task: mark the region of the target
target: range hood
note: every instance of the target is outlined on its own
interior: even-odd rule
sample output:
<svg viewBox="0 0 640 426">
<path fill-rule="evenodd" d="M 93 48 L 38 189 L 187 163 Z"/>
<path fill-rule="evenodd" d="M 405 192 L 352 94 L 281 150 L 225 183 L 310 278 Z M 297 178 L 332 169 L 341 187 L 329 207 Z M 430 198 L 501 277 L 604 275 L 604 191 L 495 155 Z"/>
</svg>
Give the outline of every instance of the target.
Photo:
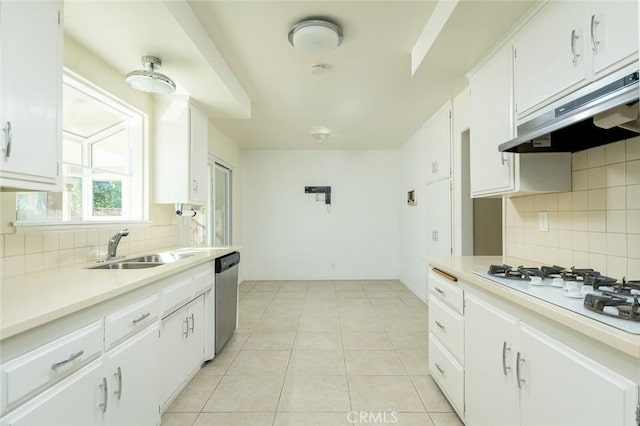
<svg viewBox="0 0 640 426">
<path fill-rule="evenodd" d="M 640 132 L 640 121 L 638 113 L 639 83 L 639 72 L 634 72 L 626 76 L 596 89 L 589 93 L 539 116 L 518 126 L 518 137 L 499 145 L 499 151 L 519 153 L 548 152 L 575 152 L 637 136 Z"/>
</svg>

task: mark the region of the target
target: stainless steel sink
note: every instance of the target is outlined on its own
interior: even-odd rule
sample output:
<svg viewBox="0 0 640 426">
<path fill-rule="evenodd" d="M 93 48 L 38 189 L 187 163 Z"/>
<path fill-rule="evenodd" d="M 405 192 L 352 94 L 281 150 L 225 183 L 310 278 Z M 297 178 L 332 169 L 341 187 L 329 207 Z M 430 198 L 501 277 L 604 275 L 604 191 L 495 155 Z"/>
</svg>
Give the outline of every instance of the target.
<svg viewBox="0 0 640 426">
<path fill-rule="evenodd" d="M 144 263 L 138 262 L 138 263 L 126 261 L 122 261 L 124 262 L 119 262 L 103 264 L 87 268 L 90 269 L 141 269 L 150 268 L 162 265 L 162 262 L 148 262 Z"/>
<path fill-rule="evenodd" d="M 158 254 L 153 254 L 134 258 L 125 260 L 125 262 L 141 262 L 146 263 L 150 262 L 155 263 L 166 263 L 173 262 L 192 256 L 192 254 L 170 253 L 162 253 Z"/>
</svg>

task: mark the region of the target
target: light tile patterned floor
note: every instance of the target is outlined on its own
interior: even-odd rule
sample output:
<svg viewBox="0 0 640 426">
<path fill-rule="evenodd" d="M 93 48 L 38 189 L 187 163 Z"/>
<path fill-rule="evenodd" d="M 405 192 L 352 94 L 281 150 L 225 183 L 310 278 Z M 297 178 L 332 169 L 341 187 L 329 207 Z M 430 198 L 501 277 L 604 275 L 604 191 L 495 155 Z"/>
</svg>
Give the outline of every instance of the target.
<svg viewBox="0 0 640 426">
<path fill-rule="evenodd" d="M 240 287 L 239 327 L 232 339 L 218 356 L 204 366 L 162 417 L 162 426 L 214 425 L 233 426 L 325 426 L 374 424 L 456 426 L 462 424 L 427 372 L 427 306 L 395 279 L 373 281 L 271 281 L 243 282 Z"/>
</svg>

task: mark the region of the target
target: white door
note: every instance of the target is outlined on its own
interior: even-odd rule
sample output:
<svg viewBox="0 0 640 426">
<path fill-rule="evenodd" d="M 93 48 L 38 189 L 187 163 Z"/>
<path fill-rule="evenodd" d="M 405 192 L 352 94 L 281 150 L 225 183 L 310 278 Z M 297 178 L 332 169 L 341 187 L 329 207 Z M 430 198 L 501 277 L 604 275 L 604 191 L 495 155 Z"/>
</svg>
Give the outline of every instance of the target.
<svg viewBox="0 0 640 426">
<path fill-rule="evenodd" d="M 473 296 L 465 293 L 465 404 L 466 408 L 465 415 L 468 426 L 509 426 L 518 424 L 518 391 L 515 378 L 516 343 L 518 320 Z"/>
<path fill-rule="evenodd" d="M 587 50 L 588 36 L 586 27 L 588 4 L 581 1 L 561 1 L 557 2 L 549 2 L 527 25 L 515 39 L 515 82 L 516 110 L 520 117 L 539 104 L 564 91 L 585 83 L 588 77 L 589 57 Z"/>
<path fill-rule="evenodd" d="M 512 52 L 511 46 L 506 46 L 495 54 L 486 64 L 474 74 L 470 80 L 470 121 L 471 125 L 470 138 L 470 179 L 471 193 L 473 197 L 509 191 L 515 188 L 514 162 L 517 154 L 498 152 L 498 145 L 511 139 L 515 135 L 514 128 L 513 97 L 512 87 L 513 83 L 511 58 Z"/>
<path fill-rule="evenodd" d="M 636 425 L 635 409 L 638 402 L 638 393 L 636 384 L 544 334 L 521 323 L 519 339 L 521 391 L 520 392 L 520 406 L 521 426 L 558 425 L 579 425 L 583 426 L 622 425 L 627 426 Z"/>
<path fill-rule="evenodd" d="M 5 129 L 0 138 L 0 186 L 5 178 L 20 181 L 19 188 L 53 190 L 58 182 L 58 165 L 61 153 L 61 137 L 60 116 L 62 88 L 62 25 L 60 21 L 62 14 L 62 2 L 58 1 L 3 1 L 0 5 L 0 129 Z"/>
<path fill-rule="evenodd" d="M 597 1 L 592 3 L 591 14 L 589 22 L 589 44 L 588 48 L 592 50 L 594 73 L 598 77 L 621 67 L 637 59 L 638 45 L 638 1 Z"/>
<path fill-rule="evenodd" d="M 158 377 L 162 373 L 159 368 L 158 357 L 160 351 L 159 326 L 154 324 L 107 353 L 105 357 L 106 374 L 109 380 L 109 405 L 107 413 L 108 424 L 122 426 L 153 425 L 159 423 L 159 415 L 160 393 L 158 387 L 159 382 Z"/>
<path fill-rule="evenodd" d="M 208 123 L 207 116 L 197 108 L 192 105 L 189 106 L 190 124 L 190 148 L 191 200 L 192 202 L 204 204 L 207 200 L 208 188 L 208 129 Z"/>
<path fill-rule="evenodd" d="M 450 256 L 452 252 L 451 200 L 451 180 L 447 179 L 436 182 L 427 185 L 425 191 L 425 199 L 427 214 L 426 222 L 427 228 L 427 255 L 432 256 Z"/>
<path fill-rule="evenodd" d="M 178 387 L 181 385 L 187 373 L 184 362 L 187 336 L 189 327 L 188 312 L 187 307 L 183 307 L 161 321 L 160 348 L 160 400 L 163 407 L 168 403 Z"/>
<path fill-rule="evenodd" d="M 186 339 L 184 355 L 185 356 L 184 363 L 187 375 L 191 373 L 200 366 L 204 359 L 204 338 L 205 334 L 204 317 L 204 295 L 199 297 L 188 305 L 188 335 Z"/>
<path fill-rule="evenodd" d="M 87 426 L 104 424 L 104 411 L 108 410 L 108 390 L 109 384 L 104 373 L 104 366 L 101 358 L 100 358 L 52 387 L 12 412 L 0 422 L 1 426 L 59 426 L 78 425 Z"/>
</svg>

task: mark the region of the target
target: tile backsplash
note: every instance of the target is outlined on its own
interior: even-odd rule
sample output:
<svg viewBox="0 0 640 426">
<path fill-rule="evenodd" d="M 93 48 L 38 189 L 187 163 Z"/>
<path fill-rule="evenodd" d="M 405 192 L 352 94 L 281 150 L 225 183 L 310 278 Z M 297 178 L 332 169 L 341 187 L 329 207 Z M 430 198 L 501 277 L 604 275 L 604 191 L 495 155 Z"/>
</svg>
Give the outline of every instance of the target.
<svg viewBox="0 0 640 426">
<path fill-rule="evenodd" d="M 562 266 L 591 267 L 607 275 L 618 278 L 640 279 L 640 137 L 626 140 L 574 153 L 572 157 L 572 192 L 567 192 L 525 196 L 506 199 L 506 255 L 513 256 L 547 264 L 558 264 Z M 539 231 L 539 214 L 548 212 L 548 231 Z"/>
<path fill-rule="evenodd" d="M 108 239 L 123 227 L 100 227 L 89 229 L 83 229 L 56 231 L 19 231 L 13 234 L 0 235 L 0 277 L 6 277 L 89 262 L 97 259 L 106 257 Z M 118 250 L 118 255 L 126 255 L 144 251 L 158 250 L 177 246 L 179 242 L 179 225 L 172 224 L 159 226 L 148 225 L 128 226 L 130 232 L 129 236 L 122 238 Z"/>
</svg>

